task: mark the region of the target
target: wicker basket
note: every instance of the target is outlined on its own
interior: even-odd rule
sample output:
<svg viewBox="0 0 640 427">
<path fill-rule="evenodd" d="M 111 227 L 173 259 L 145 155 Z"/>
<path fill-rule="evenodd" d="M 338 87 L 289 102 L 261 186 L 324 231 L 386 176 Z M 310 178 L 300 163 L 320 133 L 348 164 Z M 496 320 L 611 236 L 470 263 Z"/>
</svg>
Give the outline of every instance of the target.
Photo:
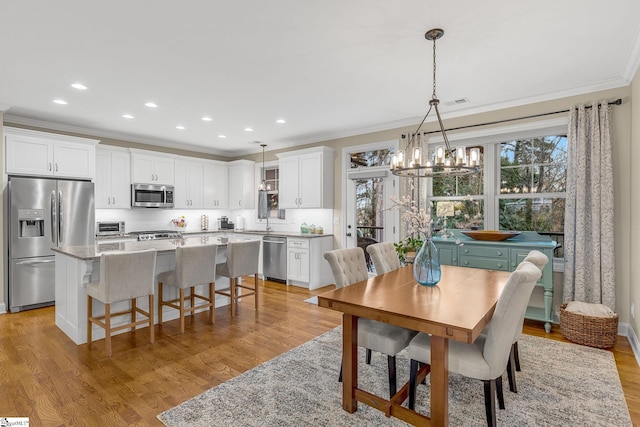
<svg viewBox="0 0 640 427">
<path fill-rule="evenodd" d="M 568 304 L 561 304 L 560 317 L 561 334 L 566 338 L 576 343 L 599 348 L 609 348 L 614 346 L 617 340 L 618 318 L 617 314 L 613 317 L 593 317 L 564 310 Z"/>
</svg>

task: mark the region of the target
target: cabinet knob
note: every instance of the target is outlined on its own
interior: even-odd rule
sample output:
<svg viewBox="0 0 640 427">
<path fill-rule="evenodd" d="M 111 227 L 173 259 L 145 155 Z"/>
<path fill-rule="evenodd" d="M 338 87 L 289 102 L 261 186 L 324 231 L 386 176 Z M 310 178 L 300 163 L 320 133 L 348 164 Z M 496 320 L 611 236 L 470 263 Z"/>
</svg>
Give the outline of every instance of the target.
<svg viewBox="0 0 640 427">
<path fill-rule="evenodd" d="M 468 265 L 469 263 L 466 259 L 464 262 L 465 265 Z"/>
<path fill-rule="evenodd" d="M 502 263 L 498 263 L 497 266 L 498 268 L 502 268 Z"/>
<path fill-rule="evenodd" d="M 464 254 L 465 253 L 468 253 L 469 252 L 468 249 L 463 249 Z"/>
<path fill-rule="evenodd" d="M 502 256 L 504 254 L 500 251 L 498 251 L 497 254 L 498 256 Z"/>
</svg>

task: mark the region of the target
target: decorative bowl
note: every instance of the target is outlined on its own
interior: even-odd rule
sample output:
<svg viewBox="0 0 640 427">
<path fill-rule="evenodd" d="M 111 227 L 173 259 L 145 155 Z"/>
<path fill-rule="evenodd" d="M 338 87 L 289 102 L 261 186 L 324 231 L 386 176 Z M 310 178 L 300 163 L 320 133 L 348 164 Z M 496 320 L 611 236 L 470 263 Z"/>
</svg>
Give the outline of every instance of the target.
<svg viewBox="0 0 640 427">
<path fill-rule="evenodd" d="M 488 230 L 469 230 L 467 231 L 461 231 L 462 233 L 475 240 L 486 241 L 503 241 L 511 238 L 516 236 L 521 233 L 517 231 L 510 231 Z"/>
</svg>

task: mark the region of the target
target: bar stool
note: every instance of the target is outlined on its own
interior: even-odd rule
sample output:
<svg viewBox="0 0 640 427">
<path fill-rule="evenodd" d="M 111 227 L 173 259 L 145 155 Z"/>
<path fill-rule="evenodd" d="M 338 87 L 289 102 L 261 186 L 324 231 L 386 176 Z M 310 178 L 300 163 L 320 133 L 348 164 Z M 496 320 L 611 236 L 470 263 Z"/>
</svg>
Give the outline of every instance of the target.
<svg viewBox="0 0 640 427">
<path fill-rule="evenodd" d="M 90 346 L 92 342 L 92 323 L 105 329 L 105 347 L 107 356 L 112 357 L 111 336 L 112 332 L 130 328 L 133 332 L 138 325 L 148 324 L 150 331 L 150 342 L 154 343 L 154 313 L 153 315 L 156 259 L 156 249 L 132 252 L 102 253 L 100 260 L 100 281 L 87 284 L 87 342 Z M 131 300 L 130 309 L 111 314 L 111 304 L 116 302 Z M 130 314 L 130 322 L 113 328 L 111 324 L 112 317 Z M 93 298 L 103 303 L 105 308 L 105 315 L 93 316 Z M 137 297 L 149 296 L 149 308 L 147 312 L 137 307 Z M 144 315 L 145 319 L 137 320 L 137 313 Z"/>
<path fill-rule="evenodd" d="M 218 245 L 205 245 L 193 247 L 177 247 L 175 257 L 176 269 L 158 274 L 158 323 L 161 327 L 163 320 L 163 305 L 180 311 L 180 332 L 185 333 L 185 312 L 193 316 L 196 310 L 203 309 L 209 309 L 209 321 L 212 325 L 215 321 L 215 286 L 216 266 L 215 262 Z M 179 297 L 168 301 L 163 301 L 163 288 L 165 284 L 179 289 Z M 209 296 L 197 294 L 194 286 L 208 284 L 209 290 Z M 188 298 L 190 302 L 189 307 L 185 307 L 185 288 L 190 288 L 190 294 Z M 195 305 L 195 298 L 205 301 L 203 304 Z"/>
<path fill-rule="evenodd" d="M 215 292 L 230 298 L 231 317 L 234 317 L 236 312 L 236 305 L 240 297 L 244 297 L 254 295 L 255 301 L 255 308 L 257 311 L 259 302 L 258 285 L 258 271 L 260 247 L 261 240 L 249 240 L 251 241 L 233 242 L 228 242 L 227 249 L 226 262 L 217 265 L 218 275 L 224 276 L 230 279 L 230 289 L 216 290 Z M 248 275 L 254 275 L 254 288 L 238 282 L 238 278 Z M 238 295 L 238 288 L 242 288 L 248 291 Z"/>
</svg>

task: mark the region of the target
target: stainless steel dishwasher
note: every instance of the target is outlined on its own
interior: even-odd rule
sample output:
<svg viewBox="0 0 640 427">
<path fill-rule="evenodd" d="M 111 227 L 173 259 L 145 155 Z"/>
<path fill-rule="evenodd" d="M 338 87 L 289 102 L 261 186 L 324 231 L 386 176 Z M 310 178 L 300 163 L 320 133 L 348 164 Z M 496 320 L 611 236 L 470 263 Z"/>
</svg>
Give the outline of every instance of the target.
<svg viewBox="0 0 640 427">
<path fill-rule="evenodd" d="M 287 242 L 286 237 L 274 236 L 263 236 L 263 274 L 266 279 L 286 283 L 287 277 Z"/>
</svg>

